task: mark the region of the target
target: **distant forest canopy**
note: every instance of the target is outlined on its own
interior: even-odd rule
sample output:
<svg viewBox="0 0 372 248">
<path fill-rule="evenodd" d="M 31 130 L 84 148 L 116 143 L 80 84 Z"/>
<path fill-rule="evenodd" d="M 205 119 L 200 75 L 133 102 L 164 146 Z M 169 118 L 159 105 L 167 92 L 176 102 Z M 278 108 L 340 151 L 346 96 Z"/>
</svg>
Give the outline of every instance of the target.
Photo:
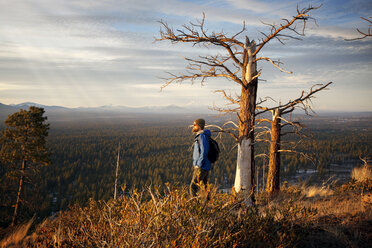
<svg viewBox="0 0 372 248">
<path fill-rule="evenodd" d="M 190 182 L 192 174 L 192 151 L 193 135 L 189 127 L 195 118 L 204 116 L 189 115 L 166 115 L 145 114 L 141 115 L 126 115 L 122 117 L 98 118 L 90 118 L 82 120 L 60 121 L 51 122 L 47 145 L 51 153 L 52 165 L 42 168 L 39 174 L 39 184 L 32 187 L 37 187 L 37 194 L 30 194 L 41 201 L 35 208 L 43 215 L 48 215 L 76 203 L 83 205 L 87 203 L 90 197 L 96 200 L 106 200 L 113 198 L 115 169 L 119 142 L 121 146 L 120 155 L 120 170 L 118 182 L 120 186 L 126 186 L 127 190 L 133 188 L 142 188 L 146 186 L 161 186 L 167 183 L 174 185 L 184 185 Z M 311 161 L 298 154 L 288 153 L 282 155 L 281 178 L 283 182 L 287 176 L 295 175 L 298 170 L 318 170 L 318 176 L 323 176 L 330 164 L 341 164 L 347 161 L 353 161 L 354 165 L 360 165 L 359 156 L 364 156 L 372 154 L 372 116 L 344 117 L 318 117 L 310 118 L 306 116 L 302 116 L 304 122 L 313 133 L 313 139 L 307 140 L 299 146 L 297 150 L 308 154 L 315 160 Z M 222 153 L 210 176 L 210 182 L 215 183 L 222 188 L 228 188 L 233 185 L 236 165 L 236 146 L 230 135 L 222 135 L 223 139 L 219 141 L 222 148 Z M 256 158 L 256 170 L 261 173 L 265 162 L 266 176 L 268 159 Z M 208 124 L 222 124 L 222 119 L 211 116 L 205 116 Z M 268 146 L 264 143 L 260 143 L 255 149 L 256 154 L 267 152 Z M 2 191 L 7 189 L 6 185 L 1 185 Z M 2 212 L 9 211 L 5 208 L 1 208 Z M 14 192 L 7 192 L 10 196 Z"/>
</svg>

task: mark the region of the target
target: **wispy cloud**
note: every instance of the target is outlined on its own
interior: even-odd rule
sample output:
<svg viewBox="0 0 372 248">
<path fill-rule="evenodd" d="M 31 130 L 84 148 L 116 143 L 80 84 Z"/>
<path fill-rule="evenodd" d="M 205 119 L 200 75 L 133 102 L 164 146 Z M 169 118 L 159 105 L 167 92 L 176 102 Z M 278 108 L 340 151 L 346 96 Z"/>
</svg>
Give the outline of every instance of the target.
<svg viewBox="0 0 372 248">
<path fill-rule="evenodd" d="M 310 29 L 306 32 L 310 35 L 313 35 L 323 37 L 330 38 L 338 40 L 343 39 L 350 39 L 355 38 L 360 36 L 358 34 L 355 29 L 332 26 L 321 26 L 323 27 L 312 28 L 314 29 Z"/>
</svg>

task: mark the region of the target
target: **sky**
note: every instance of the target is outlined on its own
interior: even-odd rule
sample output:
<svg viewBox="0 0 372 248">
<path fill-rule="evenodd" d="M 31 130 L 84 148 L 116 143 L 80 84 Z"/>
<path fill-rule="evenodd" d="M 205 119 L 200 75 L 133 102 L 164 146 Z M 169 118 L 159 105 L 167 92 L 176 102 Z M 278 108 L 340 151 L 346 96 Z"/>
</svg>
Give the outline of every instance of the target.
<svg viewBox="0 0 372 248">
<path fill-rule="evenodd" d="M 221 95 L 214 92 L 220 89 L 239 95 L 240 89 L 236 83 L 223 79 L 209 79 L 203 85 L 186 81 L 181 84 L 172 84 L 160 91 L 167 73 L 184 73 L 187 63 L 184 58 L 196 58 L 200 55 L 226 54 L 224 50 L 214 47 L 200 47 L 189 44 L 173 44 L 167 41 L 155 42 L 155 38 L 159 38 L 160 20 L 167 22 L 175 30 L 190 22 L 197 22 L 205 13 L 205 26 L 209 33 L 222 31 L 231 35 L 241 30 L 244 21 L 246 25 L 246 32 L 236 38 L 244 41 L 246 36 L 257 42 L 271 31 L 264 23 L 279 24 L 283 18 L 290 18 L 296 14 L 296 8 L 323 5 L 309 14 L 317 21 L 309 21 L 302 40 L 289 40 L 283 45 L 276 41 L 266 44 L 259 55 L 281 60 L 283 68 L 294 73 L 288 74 L 280 71 L 267 62 L 259 62 L 257 66 L 261 71 L 258 92 L 260 98 L 271 97 L 276 103 L 284 103 L 299 96 L 303 90 L 308 92 L 312 85 L 333 82 L 329 89 L 318 93 L 313 101 L 313 109 L 328 111 L 372 111 L 372 37 L 354 41 L 344 40 L 360 36 L 356 30 L 368 31 L 368 23 L 359 17 L 372 17 L 372 1 L 366 0 L 269 1 L 263 0 L 110 0 L 101 1 L 81 0 L 0 0 L 0 102 L 4 104 L 15 104 L 25 102 L 69 107 L 126 106 L 132 107 L 177 105 L 186 107 L 213 106 L 224 107 L 226 102 Z"/>
</svg>

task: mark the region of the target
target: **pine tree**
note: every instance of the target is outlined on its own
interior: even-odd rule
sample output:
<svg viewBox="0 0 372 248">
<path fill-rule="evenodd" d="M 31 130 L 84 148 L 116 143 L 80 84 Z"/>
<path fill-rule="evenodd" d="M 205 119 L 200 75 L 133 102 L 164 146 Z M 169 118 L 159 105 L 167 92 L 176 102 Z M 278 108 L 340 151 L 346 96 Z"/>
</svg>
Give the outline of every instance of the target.
<svg viewBox="0 0 372 248">
<path fill-rule="evenodd" d="M 19 208 L 23 198 L 24 185 L 31 180 L 35 173 L 40 166 L 49 164 L 49 154 L 46 147 L 46 137 L 48 136 L 49 124 L 45 123 L 48 118 L 43 116 L 45 110 L 42 108 L 32 106 L 27 110 L 21 110 L 9 116 L 5 121 L 6 128 L 1 131 L 0 143 L 1 145 L 0 155 L 2 163 L 7 167 L 7 175 L 11 176 L 11 175 L 19 181 L 16 201 L 14 205 L 14 211 L 11 226 L 16 223 L 19 212 Z"/>
</svg>

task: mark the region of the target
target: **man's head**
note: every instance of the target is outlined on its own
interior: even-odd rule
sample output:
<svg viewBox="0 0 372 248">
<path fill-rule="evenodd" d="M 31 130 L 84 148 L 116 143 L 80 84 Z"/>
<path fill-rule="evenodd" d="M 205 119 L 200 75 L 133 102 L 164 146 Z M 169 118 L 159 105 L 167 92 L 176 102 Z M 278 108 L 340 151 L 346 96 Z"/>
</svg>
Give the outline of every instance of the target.
<svg viewBox="0 0 372 248">
<path fill-rule="evenodd" d="M 203 119 L 196 119 L 194 122 L 192 132 L 195 132 L 196 133 L 204 129 L 205 124 L 205 120 Z"/>
</svg>

